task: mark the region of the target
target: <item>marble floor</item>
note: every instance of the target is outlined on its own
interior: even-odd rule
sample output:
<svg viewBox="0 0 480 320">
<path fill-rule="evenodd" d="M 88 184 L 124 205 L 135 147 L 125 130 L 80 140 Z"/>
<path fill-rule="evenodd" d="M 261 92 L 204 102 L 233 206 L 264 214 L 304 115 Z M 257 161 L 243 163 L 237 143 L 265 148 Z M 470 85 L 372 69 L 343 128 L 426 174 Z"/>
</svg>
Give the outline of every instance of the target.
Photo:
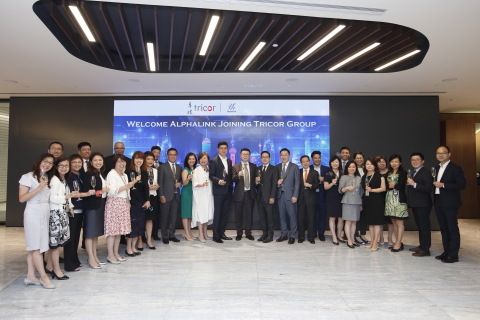
<svg viewBox="0 0 480 320">
<path fill-rule="evenodd" d="M 68 273 L 70 280 L 54 282 L 58 289 L 49 290 L 33 286 L 23 287 L 26 268 L 23 234 L 23 228 L 7 228 L 0 225 L 0 319 L 147 319 L 300 319 L 304 318 L 327 319 L 480 319 L 480 253 L 478 246 L 480 235 L 480 220 L 461 220 L 462 245 L 459 263 L 444 264 L 431 257 L 413 258 L 408 250 L 394 254 L 385 247 L 375 253 L 363 247 L 350 249 L 345 245 L 333 246 L 328 235 L 326 242 L 306 243 L 289 245 L 284 242 L 264 244 L 245 239 L 218 244 L 211 241 L 206 243 L 182 241 L 168 245 L 155 241 L 157 250 L 145 249 L 141 255 L 119 265 L 108 265 L 100 270 L 83 267 L 80 272 Z M 441 253 L 440 232 L 433 232 L 432 255 Z M 417 244 L 417 232 L 406 232 L 404 240 L 407 249 Z M 102 238 L 98 256 L 106 257 L 105 242 Z M 86 260 L 85 251 L 80 249 L 82 262 Z M 232 236 L 236 233 L 230 230 L 227 234 Z"/>
</svg>

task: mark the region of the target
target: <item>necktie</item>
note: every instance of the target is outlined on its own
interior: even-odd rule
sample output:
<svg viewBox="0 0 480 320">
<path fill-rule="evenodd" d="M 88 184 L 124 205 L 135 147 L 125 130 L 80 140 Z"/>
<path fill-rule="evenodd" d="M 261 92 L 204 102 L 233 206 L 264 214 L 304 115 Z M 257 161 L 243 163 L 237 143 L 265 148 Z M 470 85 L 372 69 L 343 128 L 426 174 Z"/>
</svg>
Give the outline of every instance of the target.
<svg viewBox="0 0 480 320">
<path fill-rule="evenodd" d="M 174 178 L 176 178 L 176 171 L 175 166 L 176 165 L 172 164 L 172 170 Z"/>
<path fill-rule="evenodd" d="M 282 170 L 282 179 L 286 178 L 285 177 L 285 169 L 286 165 L 284 162 Z"/>
<path fill-rule="evenodd" d="M 418 170 L 414 170 L 414 172 L 412 178 L 415 177 L 416 174 Z"/>
<path fill-rule="evenodd" d="M 304 169 L 304 182 L 308 181 L 307 180 L 308 174 L 308 170 L 306 169 Z"/>
<path fill-rule="evenodd" d="M 264 174 L 266 170 L 266 166 L 264 165 L 262 170 L 261 173 L 261 178 L 263 181 Z"/>
<path fill-rule="evenodd" d="M 246 163 L 244 166 L 244 188 L 249 189 L 250 187 L 250 177 L 248 169 Z"/>
<path fill-rule="evenodd" d="M 345 170 L 346 162 L 347 161 L 343 161 L 343 164 L 342 169 Z"/>
</svg>

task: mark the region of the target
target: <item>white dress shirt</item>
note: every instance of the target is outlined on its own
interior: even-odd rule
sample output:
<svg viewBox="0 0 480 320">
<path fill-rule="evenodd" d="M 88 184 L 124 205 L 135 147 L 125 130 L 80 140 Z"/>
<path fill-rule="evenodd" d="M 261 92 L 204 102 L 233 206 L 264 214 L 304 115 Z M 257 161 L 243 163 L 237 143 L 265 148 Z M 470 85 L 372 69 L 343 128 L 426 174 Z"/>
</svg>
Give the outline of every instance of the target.
<svg viewBox="0 0 480 320">
<path fill-rule="evenodd" d="M 228 168 L 227 157 L 222 157 L 220 154 L 218 155 L 222 162 L 224 166 L 225 171 L 227 174 L 228 176 L 229 171 L 228 173 Z"/>
<path fill-rule="evenodd" d="M 441 163 L 440 166 L 440 167 L 436 177 L 436 181 L 439 182 L 440 182 L 441 179 L 446 168 L 450 161 L 450 160 L 448 161 L 442 165 Z M 440 194 L 440 190 L 439 188 L 435 188 L 435 194 Z"/>
<path fill-rule="evenodd" d="M 114 169 L 112 169 L 108 174 L 106 179 L 106 183 L 108 183 L 109 189 L 108 196 L 111 197 L 116 197 L 130 199 L 129 189 L 124 190 L 120 192 L 119 193 L 119 188 L 123 187 L 128 184 L 128 179 L 127 175 L 123 172 L 122 176 Z"/>
</svg>

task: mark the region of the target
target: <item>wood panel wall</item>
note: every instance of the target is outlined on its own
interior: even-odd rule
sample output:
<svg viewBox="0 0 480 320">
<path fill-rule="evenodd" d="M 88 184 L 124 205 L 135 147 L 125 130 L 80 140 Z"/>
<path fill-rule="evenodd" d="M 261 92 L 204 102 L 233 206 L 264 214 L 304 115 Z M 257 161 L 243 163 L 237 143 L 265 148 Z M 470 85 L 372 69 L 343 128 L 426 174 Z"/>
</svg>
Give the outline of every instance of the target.
<svg viewBox="0 0 480 320">
<path fill-rule="evenodd" d="M 467 188 L 461 192 L 463 204 L 459 212 L 459 218 L 480 218 L 479 205 L 477 197 L 476 172 L 476 150 L 475 123 L 480 123 L 480 114 L 440 114 L 441 126 L 441 139 L 442 143 L 450 147 L 451 151 L 451 160 L 461 166 L 464 171 L 467 183 Z"/>
</svg>

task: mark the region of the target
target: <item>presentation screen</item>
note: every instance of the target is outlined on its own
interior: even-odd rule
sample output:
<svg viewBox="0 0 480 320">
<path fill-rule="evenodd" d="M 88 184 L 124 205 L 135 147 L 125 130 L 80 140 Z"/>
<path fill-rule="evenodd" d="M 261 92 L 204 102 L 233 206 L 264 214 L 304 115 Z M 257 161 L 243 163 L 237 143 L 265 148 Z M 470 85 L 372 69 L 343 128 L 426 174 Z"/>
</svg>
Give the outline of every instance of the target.
<svg viewBox="0 0 480 320">
<path fill-rule="evenodd" d="M 301 155 L 310 155 L 312 151 L 319 150 L 322 154 L 322 164 L 329 165 L 330 151 L 329 100 L 116 100 L 114 104 L 114 128 L 113 142 L 122 141 L 125 145 L 125 155 L 130 157 L 136 151 L 150 151 L 153 145 L 161 148 L 160 162 L 167 162 L 167 150 L 172 147 L 178 150 L 177 163 L 182 164 L 187 153 L 192 152 L 197 155 L 201 152 L 207 152 L 213 159 L 217 154 L 217 143 L 225 140 L 228 144 L 228 156 L 234 164 L 240 162 L 240 153 L 242 148 L 248 148 L 251 152 L 251 162 L 261 165 L 260 153 L 267 150 L 271 155 L 271 164 L 281 163 L 279 153 L 282 148 L 288 148 L 291 153 L 291 161 L 299 165 Z"/>
</svg>

